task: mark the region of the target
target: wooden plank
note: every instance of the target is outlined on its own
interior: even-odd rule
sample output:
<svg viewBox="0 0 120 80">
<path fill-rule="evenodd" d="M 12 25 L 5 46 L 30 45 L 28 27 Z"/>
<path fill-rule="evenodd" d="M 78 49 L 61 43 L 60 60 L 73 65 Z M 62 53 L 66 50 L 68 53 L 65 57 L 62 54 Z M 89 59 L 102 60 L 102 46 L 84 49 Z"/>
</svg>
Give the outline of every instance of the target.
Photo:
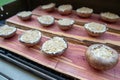
<svg viewBox="0 0 120 80">
<path fill-rule="evenodd" d="M 119 70 L 120 64 L 120 60 L 119 62 L 113 69 L 103 72 L 102 72 L 95 70 L 89 66 L 86 60 L 85 56 L 85 52 L 87 48 L 86 46 L 80 45 L 69 43 L 68 44 L 68 48 L 64 54 L 60 56 L 56 57 L 47 57 L 47 56 L 42 54 L 40 50 L 40 48 L 43 43 L 44 42 L 50 38 L 43 36 L 42 37 L 42 38 L 39 44 L 33 47 L 26 47 L 23 45 L 18 41 L 18 37 L 20 36 L 23 31 L 18 30 L 16 35 L 14 37 L 7 39 L 0 38 L 0 47 L 4 48 L 16 53 L 17 54 L 27 58 L 34 61 L 47 67 L 52 68 L 52 69 L 65 74 L 75 77 L 79 79 L 86 80 L 98 80 L 96 79 L 105 80 L 120 80 L 120 68 Z"/>
<path fill-rule="evenodd" d="M 64 16 L 59 14 L 57 10 L 57 9 L 53 12 L 46 12 L 41 9 L 40 6 L 36 8 L 31 12 L 35 15 L 39 15 L 37 16 L 45 15 L 49 15 L 53 16 L 57 19 L 65 18 L 69 18 L 75 20 L 76 22 L 76 24 L 81 25 L 83 26 L 85 23 L 92 22 L 96 22 L 104 24 L 105 24 L 109 25 L 106 27 L 108 27 L 110 32 L 112 32 L 119 33 L 120 35 L 120 26 L 119 28 L 120 24 L 120 20 L 119 20 L 115 23 L 108 23 L 101 20 L 99 14 L 94 14 L 89 18 L 82 18 L 76 15 L 75 11 L 72 12 L 72 14 L 65 16 L 64 14 Z"/>
<path fill-rule="evenodd" d="M 24 28 L 32 29 L 30 28 L 37 29 L 48 34 L 52 34 L 66 37 L 66 39 L 67 37 L 69 41 L 70 40 L 74 41 L 77 40 L 77 42 L 88 45 L 88 46 L 94 43 L 101 43 L 108 44 L 112 47 L 114 47 L 119 53 L 120 51 L 120 35 L 115 33 L 107 32 L 101 36 L 99 37 L 92 37 L 87 34 L 83 27 L 76 25 L 73 26 L 73 28 L 67 31 L 63 31 L 58 28 L 58 25 L 55 21 L 55 24 L 49 27 L 42 27 L 37 20 L 37 16 L 35 16 L 33 15 L 31 20 L 29 21 L 21 21 L 20 18 L 19 20 L 17 16 L 14 16 L 8 19 L 7 18 L 7 23 L 10 24 L 17 26 L 19 28 L 25 29 Z"/>
<path fill-rule="evenodd" d="M 54 59 L 48 58 L 42 54 L 41 55 L 40 48 L 41 47 L 38 47 L 34 49 L 35 48 L 30 48 L 26 47 L 23 45 L 18 41 L 18 37 L 20 36 L 22 32 L 21 31 L 17 31 L 17 34 L 12 38 L 8 39 L 4 39 L 0 38 L 0 47 L 2 47 L 14 52 L 17 54 L 21 55 L 25 57 L 38 63 L 43 65 L 47 65 L 46 66 L 54 69 L 58 61 Z M 41 46 L 43 42 L 47 40 L 47 38 L 42 38 L 39 44 L 37 45 Z"/>
<path fill-rule="evenodd" d="M 104 72 L 100 72 L 95 70 L 89 66 L 84 55 L 85 51 L 82 46 L 82 48 L 78 48 L 80 47 L 76 45 L 75 44 L 76 48 L 74 50 L 71 46 L 70 48 L 72 51 L 65 54 L 63 54 L 63 57 L 67 58 L 69 60 L 69 64 L 68 61 L 63 58 L 59 59 L 60 61 L 58 65 L 55 67 L 58 69 L 62 72 L 66 72 L 71 71 L 71 75 L 73 75 L 79 78 L 83 78 L 83 80 L 99 80 L 97 79 L 104 80 L 115 80 L 115 77 L 119 79 L 120 77 L 116 75 L 117 76 L 113 76 L 112 73 L 114 74 L 112 71 L 120 70 L 119 67 L 115 68 L 113 69 L 115 70 L 109 70 Z M 81 72 L 81 76 L 80 77 L 79 72 Z M 119 74 L 120 74 L 120 72 L 116 73 Z M 79 51 L 79 53 L 76 52 Z M 73 62 L 74 64 L 74 65 L 72 64 Z M 62 65 L 63 67 L 60 66 Z M 78 50 L 80 49 L 80 51 Z M 80 66 L 82 67 L 79 67 Z M 84 75 L 85 74 L 87 75 Z M 91 77 L 92 76 L 94 77 Z"/>
</svg>

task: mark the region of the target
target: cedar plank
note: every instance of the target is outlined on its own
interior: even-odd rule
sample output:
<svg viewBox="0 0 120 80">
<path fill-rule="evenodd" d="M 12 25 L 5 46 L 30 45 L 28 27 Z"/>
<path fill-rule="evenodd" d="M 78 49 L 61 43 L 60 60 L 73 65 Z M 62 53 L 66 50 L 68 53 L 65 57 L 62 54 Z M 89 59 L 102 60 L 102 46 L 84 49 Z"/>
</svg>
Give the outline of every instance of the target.
<svg viewBox="0 0 120 80">
<path fill-rule="evenodd" d="M 104 24 L 107 24 L 109 28 L 116 30 L 118 32 L 119 29 L 120 31 L 120 20 L 119 20 L 115 23 L 107 23 L 101 20 L 99 14 L 94 14 L 89 18 L 82 18 L 76 15 L 75 11 L 73 11 L 73 13 L 69 15 L 65 16 L 66 15 L 60 15 L 57 11 L 56 9 L 54 12 L 46 12 L 41 9 L 40 10 L 40 6 L 36 8 L 32 11 L 33 14 L 41 16 L 42 15 L 49 15 L 53 16 L 57 19 L 65 18 L 69 18 L 75 20 L 78 24 L 82 24 L 82 25 L 89 22 L 96 22 Z"/>
<path fill-rule="evenodd" d="M 104 80 L 118 80 L 120 79 L 119 75 L 120 77 L 120 71 L 119 66 L 120 68 L 120 61 L 117 65 L 117 66 L 110 70 L 103 72 L 99 72 L 90 67 L 86 61 L 85 56 L 86 55 L 84 55 L 87 48 L 86 46 L 74 44 L 68 43 L 69 47 L 68 48 L 64 54 L 58 57 L 55 57 L 51 58 L 47 57 L 40 52 L 39 49 L 34 49 L 34 47 L 32 48 L 25 47 L 25 46 L 19 43 L 18 38 L 22 33 L 22 32 L 18 30 L 16 35 L 13 38 L 5 39 L 0 38 L 0 45 L 1 43 L 0 47 L 1 47 L 5 48 L 14 52 L 17 52 L 15 53 L 21 55 L 38 63 L 48 67 L 65 74 L 70 75 L 77 78 L 85 80 L 95 80 L 99 79 Z M 40 43 L 36 46 L 40 45 L 39 46 L 43 45 L 41 44 L 48 39 L 50 39 L 43 36 Z M 91 77 L 92 76 L 94 77 Z"/>
<path fill-rule="evenodd" d="M 34 49 L 26 47 L 23 45 L 18 41 L 18 37 L 20 36 L 21 32 L 17 31 L 17 33 L 14 37 L 7 39 L 3 39 L 1 38 L 0 43 L 1 45 L 0 44 L 1 48 L 3 44 L 3 46 L 7 46 L 5 47 L 11 51 L 12 49 L 14 53 L 15 51 L 15 53 L 23 56 L 40 64 L 45 65 L 48 67 L 52 68 L 56 68 L 55 67 L 58 61 L 50 58 L 48 58 L 45 56 L 43 56 L 45 55 L 40 52 L 40 47 L 36 52 Z M 42 43 L 47 39 L 44 38 L 43 37 L 41 41 Z M 41 43 L 38 45 L 41 46 Z"/>
<path fill-rule="evenodd" d="M 92 37 L 88 35 L 84 29 L 84 28 L 76 26 L 75 24 L 73 27 L 73 28 L 67 31 L 63 31 L 59 29 L 57 23 L 54 24 L 54 25 L 47 27 L 42 27 L 42 24 L 41 26 L 37 20 L 37 17 L 36 16 L 32 16 L 32 19 L 29 21 L 21 21 L 20 18 L 19 20 L 17 16 L 14 16 L 8 19 L 7 20 L 8 23 L 12 23 L 16 25 L 20 25 L 24 27 L 33 28 L 41 30 L 48 30 L 45 32 L 51 33 L 51 32 L 55 34 L 64 36 L 67 37 L 65 36 L 70 37 L 72 37 L 79 40 L 86 40 L 90 41 L 89 40 L 94 42 L 109 43 L 111 44 L 120 46 L 120 35 L 118 34 L 113 33 L 115 34 L 113 34 L 109 32 L 104 33 L 102 36 L 98 37 Z"/>
</svg>

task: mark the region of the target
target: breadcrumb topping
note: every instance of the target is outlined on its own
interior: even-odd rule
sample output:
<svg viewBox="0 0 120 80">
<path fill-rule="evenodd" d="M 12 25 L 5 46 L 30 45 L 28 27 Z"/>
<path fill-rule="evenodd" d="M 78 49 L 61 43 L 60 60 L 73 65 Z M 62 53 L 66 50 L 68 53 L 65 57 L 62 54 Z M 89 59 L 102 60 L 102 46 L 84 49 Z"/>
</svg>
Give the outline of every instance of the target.
<svg viewBox="0 0 120 80">
<path fill-rule="evenodd" d="M 81 13 L 92 13 L 93 11 L 93 9 L 87 7 L 84 7 L 77 9 L 76 12 Z"/>
<path fill-rule="evenodd" d="M 75 21 L 70 19 L 62 19 L 57 22 L 61 25 L 63 25 L 68 26 L 74 24 Z"/>
<path fill-rule="evenodd" d="M 41 6 L 42 9 L 46 9 L 55 7 L 55 3 L 51 3 L 49 4 L 48 4 Z"/>
<path fill-rule="evenodd" d="M 29 16 L 33 14 L 32 13 L 31 11 L 23 11 L 19 13 L 16 15 L 23 17 Z"/>
<path fill-rule="evenodd" d="M 93 32 L 99 32 L 97 33 L 101 32 L 105 32 L 106 30 L 106 26 L 102 24 L 93 22 L 89 23 L 88 23 L 84 25 L 85 28 Z"/>
<path fill-rule="evenodd" d="M 58 10 L 61 11 L 72 10 L 72 5 L 66 4 L 67 5 L 62 5 L 58 7 Z"/>
<path fill-rule="evenodd" d="M 41 32 L 37 30 L 29 30 L 25 32 L 20 38 L 21 41 L 28 43 L 33 43 L 37 41 L 41 38 Z"/>
<path fill-rule="evenodd" d="M 52 16 L 46 15 L 42 15 L 44 16 L 38 17 L 38 21 L 43 24 L 53 24 L 54 22 L 54 18 Z"/>
<path fill-rule="evenodd" d="M 53 37 L 53 38 L 45 42 L 42 46 L 42 50 L 47 53 L 50 54 L 55 54 L 59 52 L 61 52 L 65 49 L 67 48 L 67 44 L 64 40 L 63 38 L 59 37 Z"/>
<path fill-rule="evenodd" d="M 104 45 L 97 45 L 90 51 L 95 55 L 97 56 L 95 57 L 101 57 L 99 58 L 107 59 L 113 57 L 114 57 L 113 51 L 111 50 L 112 49 Z"/>
<path fill-rule="evenodd" d="M 6 25 L 3 25 L 5 26 L 0 27 L 0 35 L 8 35 L 14 32 L 15 31 L 17 30 L 15 29 L 17 28 Z"/>
<path fill-rule="evenodd" d="M 118 19 L 120 17 L 118 15 L 110 12 L 104 12 L 106 13 L 101 13 L 101 16 L 104 17 L 111 19 Z"/>
</svg>

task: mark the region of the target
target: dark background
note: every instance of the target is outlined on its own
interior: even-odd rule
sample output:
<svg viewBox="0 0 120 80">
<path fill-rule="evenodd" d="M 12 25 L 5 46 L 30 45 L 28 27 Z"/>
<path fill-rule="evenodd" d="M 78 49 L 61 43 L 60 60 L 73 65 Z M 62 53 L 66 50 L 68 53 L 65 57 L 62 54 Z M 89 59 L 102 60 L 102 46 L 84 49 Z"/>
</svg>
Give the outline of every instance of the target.
<svg viewBox="0 0 120 80">
<path fill-rule="evenodd" d="M 21 11 L 26 10 L 32 10 L 38 6 L 40 5 L 47 4 L 51 2 L 57 3 L 56 4 L 57 7 L 62 4 L 69 4 L 73 5 L 74 10 L 80 7 L 86 6 L 87 7 L 93 8 L 94 9 L 94 13 L 98 13 L 107 11 L 115 13 L 119 15 L 120 15 L 120 0 L 16 0 L 16 1 L 4 6 L 3 5 L 4 11 L 0 11 L 0 14 L 3 14 L 3 17 L 0 16 L 0 20 L 5 19 Z M 6 12 L 10 13 L 7 15 Z"/>
</svg>

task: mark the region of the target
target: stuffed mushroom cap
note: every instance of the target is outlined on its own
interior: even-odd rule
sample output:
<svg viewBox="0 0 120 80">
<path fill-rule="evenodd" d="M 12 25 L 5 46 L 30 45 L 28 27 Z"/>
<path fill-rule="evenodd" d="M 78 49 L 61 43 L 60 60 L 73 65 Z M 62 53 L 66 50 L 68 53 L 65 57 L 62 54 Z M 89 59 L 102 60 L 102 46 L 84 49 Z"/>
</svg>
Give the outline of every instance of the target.
<svg viewBox="0 0 120 80">
<path fill-rule="evenodd" d="M 68 47 L 67 43 L 63 38 L 59 37 L 53 37 L 53 38 L 49 40 L 44 43 L 43 44 L 41 48 L 41 49 L 44 54 L 53 55 L 59 55 L 63 53 L 64 53 L 64 52 L 67 48 Z"/>
<path fill-rule="evenodd" d="M 28 46 L 33 46 L 37 44 L 40 40 L 42 35 L 40 31 L 36 30 L 27 30 L 29 31 L 25 31 L 19 38 L 19 41 L 25 45 Z"/>
<path fill-rule="evenodd" d="M 119 16 L 117 14 L 109 12 L 104 12 L 100 14 L 102 20 L 108 22 L 117 22 L 119 18 Z"/>
<path fill-rule="evenodd" d="M 89 35 L 94 36 L 100 36 L 101 35 L 107 31 L 107 29 L 106 25 L 104 25 L 99 23 L 93 22 L 89 22 L 91 23 L 86 23 L 84 26 L 85 29 Z"/>
<path fill-rule="evenodd" d="M 16 15 L 22 20 L 27 20 L 31 19 L 32 13 L 31 11 L 23 11 L 21 12 L 20 12 Z"/>
<path fill-rule="evenodd" d="M 41 16 L 37 18 L 40 24 L 44 26 L 49 26 L 55 23 L 53 22 L 55 21 L 54 17 L 53 17 L 49 15 L 44 15 L 42 16 Z"/>
<path fill-rule="evenodd" d="M 7 25 L 4 25 L 0 27 L 0 37 L 7 38 L 9 38 L 15 35 L 17 30 L 17 28 Z"/>
<path fill-rule="evenodd" d="M 91 67 L 92 67 L 98 70 L 102 70 L 102 71 L 110 69 L 116 66 L 119 60 L 119 56 L 117 51 L 110 47 L 103 44 L 94 44 L 90 46 L 89 46 L 87 50 L 86 51 L 86 55 L 85 53 L 86 57 L 86 58 Z"/>
<path fill-rule="evenodd" d="M 46 10 L 44 11 L 50 12 L 54 10 L 55 9 L 55 5 L 57 4 L 54 3 L 48 3 L 50 4 L 43 5 L 42 4 L 41 9 Z"/>
<path fill-rule="evenodd" d="M 93 9 L 86 7 L 80 7 L 82 8 L 78 8 L 76 11 L 76 12 L 78 16 L 86 18 L 91 16 L 93 12 Z"/>
<path fill-rule="evenodd" d="M 75 22 L 75 21 L 71 19 L 65 19 L 67 18 L 58 20 L 58 24 L 60 29 L 65 30 L 71 29 L 73 25 Z"/>
<path fill-rule="evenodd" d="M 73 9 L 72 5 L 68 4 L 63 4 L 65 5 L 60 5 L 58 8 L 58 12 L 63 15 L 67 15 L 72 13 L 72 7 Z"/>
</svg>

